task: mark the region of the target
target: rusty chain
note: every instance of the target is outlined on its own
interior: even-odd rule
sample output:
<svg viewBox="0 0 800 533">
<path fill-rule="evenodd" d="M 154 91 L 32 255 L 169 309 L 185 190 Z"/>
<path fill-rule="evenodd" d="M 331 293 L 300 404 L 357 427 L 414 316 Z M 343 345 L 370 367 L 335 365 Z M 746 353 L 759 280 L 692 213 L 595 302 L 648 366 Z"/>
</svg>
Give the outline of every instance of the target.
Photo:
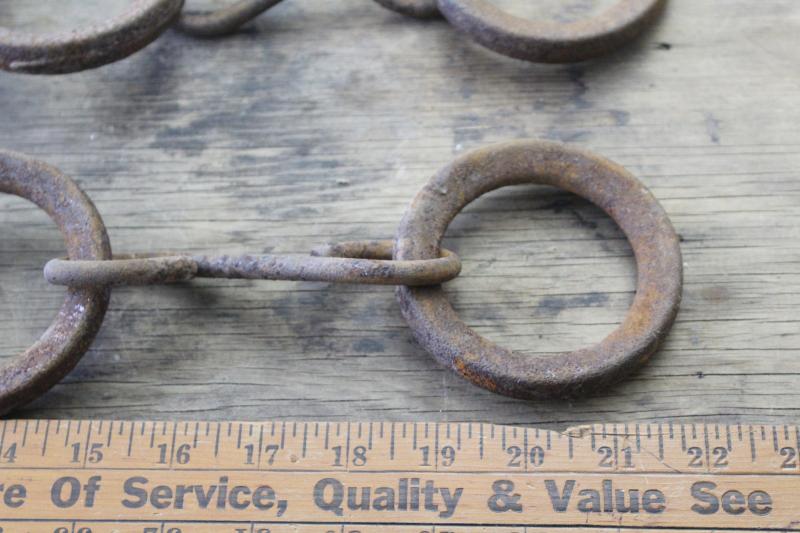
<svg viewBox="0 0 800 533">
<path fill-rule="evenodd" d="M 106 23 L 83 31 L 44 37 L 28 35 L 0 28 L 0 69 L 18 73 L 61 74 L 95 68 L 127 57 L 151 43 L 171 26 L 196 37 L 216 37 L 232 33 L 244 24 L 283 0 L 241 0 L 227 7 L 209 12 L 184 11 L 184 0 L 135 0 L 124 14 Z M 609 53 L 637 36 L 658 17 L 668 0 L 622 0 L 596 17 L 567 24 L 527 20 L 504 12 L 487 0 L 373 0 L 384 7 L 412 17 L 427 18 L 442 16 L 455 27 L 481 45 L 507 56 L 530 61 L 550 63 L 565 63 L 581 61 Z"/>
<path fill-rule="evenodd" d="M 663 208 L 641 182 L 620 166 L 592 153 L 549 142 L 529 140 L 499 144 L 467 153 L 439 171 L 417 195 L 404 216 L 394 241 L 356 241 L 318 248 L 312 257 L 254 256 L 112 255 L 104 223 L 91 201 L 76 183 L 55 168 L 14 153 L 0 151 L 0 191 L 26 198 L 45 210 L 62 230 L 69 258 L 49 261 L 44 274 L 50 282 L 68 286 L 66 298 L 53 324 L 32 347 L 0 369 L 0 412 L 6 412 L 41 395 L 69 372 L 90 346 L 104 318 L 112 286 L 177 282 L 203 277 L 306 280 L 399 285 L 397 293 L 403 314 L 418 342 L 439 361 L 473 383 L 496 392 L 520 398 L 570 397 L 590 393 L 617 381 L 648 360 L 669 332 L 680 305 L 682 286 L 682 262 L 678 238 Z M 471 201 L 496 188 L 527 183 L 547 184 L 580 195 L 600 207 L 620 226 L 632 245 L 639 271 L 635 300 L 623 323 L 598 345 L 553 357 L 527 357 L 496 345 L 477 334 L 459 319 L 439 284 L 460 274 L 459 257 L 439 246 L 451 220 Z"/>
<path fill-rule="evenodd" d="M 227 256 L 186 256 L 170 254 L 150 255 L 145 254 L 115 255 L 111 261 L 89 261 L 53 259 L 45 267 L 45 278 L 53 284 L 82 288 L 95 286 L 148 285 L 188 281 L 195 278 L 256 279 L 269 280 L 310 281 L 364 284 L 417 286 L 438 284 L 455 278 L 460 272 L 460 259 L 451 251 L 443 249 L 441 257 L 428 260 L 392 260 L 393 241 L 356 241 L 327 246 L 320 255 L 319 249 L 312 251 L 312 256 Z"/>
</svg>

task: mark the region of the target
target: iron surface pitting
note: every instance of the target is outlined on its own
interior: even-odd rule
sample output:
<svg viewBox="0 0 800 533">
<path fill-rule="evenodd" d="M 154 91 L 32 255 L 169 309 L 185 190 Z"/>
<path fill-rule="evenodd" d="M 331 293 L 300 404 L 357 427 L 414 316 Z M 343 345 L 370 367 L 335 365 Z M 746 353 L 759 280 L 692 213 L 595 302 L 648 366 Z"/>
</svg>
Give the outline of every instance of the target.
<svg viewBox="0 0 800 533">
<path fill-rule="evenodd" d="M 96 286 L 81 288 L 69 288 L 56 319 L 38 341 L 10 363 L 0 367 L 0 412 L 5 412 L 36 398 L 52 387 L 74 367 L 90 346 L 103 321 L 109 302 L 110 292 L 107 287 Z M 0 192 L 16 195 L 31 201 L 45 211 L 61 229 L 69 256 L 77 260 L 101 261 L 111 259 L 111 250 L 104 224 L 91 201 L 72 180 L 53 167 L 15 154 L 0 152 Z"/>
<path fill-rule="evenodd" d="M 0 28 L 0 69 L 20 73 L 45 74 L 64 74 L 98 67 L 125 58 L 151 43 L 172 25 L 188 35 L 207 38 L 230 34 L 283 0 L 240 0 L 232 5 L 208 12 L 184 10 L 184 0 L 135 0 L 124 14 L 102 25 L 61 35 L 35 36 Z M 620 0 L 618 4 L 598 16 L 581 21 L 565 24 L 526 20 L 501 11 L 488 0 L 373 0 L 386 8 L 417 18 L 431 18 L 443 16 L 455 27 L 483 46 L 510 57 L 538 62 L 559 63 L 577 62 L 609 53 L 636 37 L 655 20 L 666 4 L 666 0 Z"/>
<path fill-rule="evenodd" d="M 0 68 L 11 72 L 35 74 L 63 74 L 95 68 L 126 58 L 151 43 L 178 19 L 185 0 L 135 0 L 124 14 L 103 24 L 86 29 L 59 35 L 37 36 L 0 28 Z"/>
<path fill-rule="evenodd" d="M 662 207 L 642 183 L 619 165 L 586 151 L 541 141 L 516 141 L 469 152 L 441 170 L 415 198 L 400 225 L 395 246 L 395 258 L 399 260 L 419 260 L 436 256 L 448 225 L 464 206 L 485 193 L 504 186 L 531 183 L 551 185 L 581 196 L 604 210 L 621 228 L 630 242 L 637 260 L 638 280 L 635 300 L 622 325 L 597 345 L 555 357 L 549 356 L 532 357 L 512 352 L 480 336 L 460 320 L 440 287 L 399 287 L 398 294 L 402 311 L 418 342 L 441 363 L 479 386 L 505 395 L 522 398 L 570 397 L 591 393 L 623 377 L 648 360 L 666 336 L 676 317 L 682 295 L 682 263 L 679 239 Z"/>
<path fill-rule="evenodd" d="M 90 200 L 72 180 L 53 168 L 15 153 L 0 151 L 0 191 L 32 200 L 55 220 L 65 236 L 68 258 L 49 261 L 44 270 L 48 281 L 68 286 L 67 298 L 54 324 L 34 346 L 0 370 L 0 412 L 8 411 L 42 394 L 71 370 L 90 345 L 103 320 L 112 286 L 186 282 L 196 277 L 297 280 L 397 285 L 402 311 L 419 343 L 441 363 L 478 385 L 502 394 L 525 398 L 563 397 L 589 393 L 618 380 L 647 360 L 665 338 L 675 318 L 681 300 L 682 264 L 678 239 L 667 216 L 652 194 L 624 168 L 589 152 L 541 141 L 526 140 L 495 145 L 468 153 L 441 170 L 417 195 L 405 215 L 394 241 L 354 241 L 319 247 L 309 256 L 210 256 L 179 254 L 112 255 L 104 224 Z M 462 265 L 457 255 L 439 246 L 450 222 L 468 203 L 485 193 L 504 186 L 526 183 L 548 184 L 578 194 L 604 209 L 620 226 L 632 244 L 638 266 L 637 292 L 631 310 L 622 325 L 602 342 L 587 349 L 551 357 L 529 357 L 506 350 L 479 336 L 459 319 L 439 285 L 458 276 Z"/>
</svg>

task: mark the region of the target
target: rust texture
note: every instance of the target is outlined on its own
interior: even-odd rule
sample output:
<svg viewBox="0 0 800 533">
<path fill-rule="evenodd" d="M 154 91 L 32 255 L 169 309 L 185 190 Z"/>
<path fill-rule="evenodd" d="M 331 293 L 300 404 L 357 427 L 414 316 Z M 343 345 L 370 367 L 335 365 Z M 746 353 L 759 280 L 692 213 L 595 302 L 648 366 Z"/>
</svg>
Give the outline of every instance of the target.
<svg viewBox="0 0 800 533">
<path fill-rule="evenodd" d="M 173 283 L 192 280 L 197 274 L 197 265 L 191 258 L 183 256 L 119 255 L 114 253 L 113 260 L 99 261 L 90 261 L 55 259 L 48 262 L 44 269 L 44 276 L 49 283 L 80 288 L 102 286 L 134 286 Z"/>
<path fill-rule="evenodd" d="M 51 260 L 45 267 L 44 276 L 50 283 L 75 287 L 165 284 L 190 280 L 196 277 L 209 278 L 313 281 L 362 284 L 421 286 L 440 283 L 453 279 L 460 273 L 461 263 L 457 255 L 444 249 L 440 258 L 415 261 L 391 261 L 393 241 L 355 241 L 320 247 L 310 256 L 282 256 L 276 255 L 254 256 L 191 256 L 170 254 L 156 256 L 141 254 L 126 256 L 115 255 L 112 261 L 99 261 Z"/>
<path fill-rule="evenodd" d="M 435 358 L 479 386 L 510 396 L 529 398 L 569 396 L 588 393 L 613 383 L 646 361 L 667 335 L 679 308 L 682 286 L 682 264 L 678 239 L 667 216 L 652 194 L 624 168 L 589 152 L 541 141 L 517 141 L 489 147 L 464 155 L 440 171 L 416 197 L 404 217 L 394 241 L 352 241 L 320 247 L 309 256 L 206 256 L 173 254 L 112 256 L 105 227 L 93 204 L 71 179 L 49 166 L 9 152 L 0 152 L 0 191 L 25 197 L 46 211 L 63 231 L 69 258 L 49 261 L 44 276 L 51 282 L 68 286 L 67 297 L 54 323 L 34 346 L 0 370 L 0 412 L 5 412 L 42 394 L 71 370 L 90 345 L 101 324 L 108 305 L 110 286 L 180 282 L 198 277 L 293 280 L 397 285 L 402 312 L 419 343 Z M 439 285 L 459 275 L 461 263 L 457 255 L 439 247 L 450 221 L 471 201 L 493 189 L 525 183 L 552 185 L 579 195 L 601 207 L 617 222 L 633 246 L 638 266 L 637 292 L 632 306 L 622 325 L 596 346 L 554 357 L 529 357 L 513 353 L 481 337 L 459 319 Z"/>
<path fill-rule="evenodd" d="M 452 252 L 443 249 L 438 257 L 422 260 L 392 261 L 392 241 L 355 241 L 326 246 L 316 249 L 311 256 L 219 256 L 213 257 L 193 256 L 198 266 L 197 277 L 336 282 L 343 283 L 385 285 L 404 285 L 417 286 L 448 281 L 459 275 L 461 268 L 460 258 Z"/>
<path fill-rule="evenodd" d="M 55 36 L 36 37 L 0 28 L 0 69 L 21 73 L 54 74 L 69 73 L 98 67 L 128 57 L 154 40 L 173 24 L 181 31 L 197 37 L 215 37 L 233 33 L 241 26 L 283 0 L 242 0 L 230 6 L 207 12 L 182 11 L 184 0 L 136 0 L 125 14 L 103 25 L 81 32 Z M 451 24 L 480 44 L 504 55 L 530 61 L 553 63 L 577 62 L 609 53 L 636 37 L 659 16 L 667 0 L 623 0 L 597 17 L 573 23 L 563 24 L 527 20 L 504 12 L 487 0 L 373 0 L 384 7 L 406 15 L 421 18 L 444 16 Z"/>
<path fill-rule="evenodd" d="M 682 262 L 678 238 L 663 208 L 641 182 L 617 164 L 585 151 L 540 141 L 515 141 L 474 151 L 459 158 L 441 170 L 415 198 L 405 215 L 397 235 L 395 260 L 414 260 L 438 257 L 441 241 L 452 219 L 469 203 L 483 194 L 504 186 L 531 183 L 555 186 L 583 197 L 601 208 L 619 225 L 632 245 L 638 268 L 637 290 L 632 306 L 622 324 L 599 344 L 573 352 L 549 356 L 525 356 L 501 347 L 482 337 L 460 320 L 440 287 L 398 287 L 398 296 L 403 314 L 419 343 L 441 363 L 477 385 L 498 393 L 520 398 L 578 397 L 604 388 L 627 375 L 649 359 L 667 335 L 676 317 L 682 295 Z"/>
<path fill-rule="evenodd" d="M 654 22 L 666 4 L 666 0 L 622 0 L 600 15 L 586 20 L 565 24 L 527 20 L 504 12 L 487 0 L 438 0 L 438 8 L 451 24 L 485 47 L 508 56 L 529 61 L 549 63 L 565 63 L 582 61 L 609 53 L 638 36 L 644 29 Z"/>
<path fill-rule="evenodd" d="M 41 74 L 64 74 L 98 67 L 127 57 L 141 49 L 156 39 L 177 19 L 183 5 L 183 0 L 136 0 L 123 15 L 106 23 L 81 32 L 72 32 L 62 35 L 40 37 L 20 33 L 0 28 L 0 69 L 18 73 Z"/>
<path fill-rule="evenodd" d="M 0 368 L 0 413 L 4 413 L 41 395 L 66 375 L 77 363 L 90 345 L 99 329 L 107 309 L 110 292 L 105 286 L 85 288 L 69 288 L 55 320 L 39 340 L 22 354 Z M 61 230 L 70 260 L 105 260 L 111 257 L 110 245 L 102 219 L 89 199 L 74 182 L 56 169 L 14 153 L 0 151 L 0 192 L 16 195 L 31 201 L 47 212 Z"/>
<path fill-rule="evenodd" d="M 51 282 L 68 286 L 66 299 L 55 321 L 35 345 L 0 369 L 0 413 L 5 413 L 40 396 L 71 371 L 90 346 L 103 321 L 113 286 L 155 284 L 185 281 L 198 277 L 297 280 L 354 283 L 423 285 L 447 281 L 457 276 L 461 268 L 460 258 L 444 249 L 440 257 L 422 260 L 392 261 L 393 241 L 354 241 L 320 247 L 310 256 L 239 256 L 199 256 L 152 254 L 112 255 L 109 240 L 101 218 L 91 201 L 72 180 L 56 169 L 18 154 L 0 151 L 0 192 L 18 195 L 31 201 L 47 212 L 61 230 L 66 243 L 69 258 L 49 261 L 45 268 L 45 278 Z"/>
</svg>

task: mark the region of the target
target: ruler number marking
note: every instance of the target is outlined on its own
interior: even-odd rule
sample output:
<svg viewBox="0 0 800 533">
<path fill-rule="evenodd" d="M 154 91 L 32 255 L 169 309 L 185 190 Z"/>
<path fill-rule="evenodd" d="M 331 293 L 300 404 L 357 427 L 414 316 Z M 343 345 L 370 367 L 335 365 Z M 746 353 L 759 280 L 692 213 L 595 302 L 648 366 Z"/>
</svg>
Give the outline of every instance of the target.
<svg viewBox="0 0 800 533">
<path fill-rule="evenodd" d="M 783 469 L 797 469 L 798 465 L 797 456 L 797 452 L 794 448 L 790 447 L 783 447 L 780 451 L 780 456 L 784 458 L 781 467 Z"/>
<path fill-rule="evenodd" d="M 715 458 L 713 463 L 713 467 L 718 468 L 727 468 L 729 465 L 729 452 L 727 448 L 722 446 L 718 446 L 713 449 L 711 453 Z"/>
<path fill-rule="evenodd" d="M 191 458 L 191 445 L 187 443 L 186 444 L 182 444 L 175 449 L 174 457 L 169 454 L 170 445 L 165 443 L 157 446 L 159 453 L 158 464 L 165 465 L 171 464 L 172 459 L 180 465 L 185 465 L 189 463 Z"/>
<path fill-rule="evenodd" d="M 276 457 L 278 452 L 281 448 L 279 444 L 270 444 L 264 447 L 264 452 L 267 457 L 267 465 L 274 465 Z"/>
<path fill-rule="evenodd" d="M 353 450 L 353 466 L 366 466 L 367 462 L 367 448 L 362 445 L 358 445 Z"/>
<path fill-rule="evenodd" d="M 544 448 L 538 445 L 531 447 L 523 459 L 524 450 L 519 446 L 513 445 L 506 448 L 506 453 L 510 456 L 506 466 L 514 468 L 523 468 L 523 460 L 533 467 L 540 467 L 544 464 L 546 452 Z"/>
<path fill-rule="evenodd" d="M 456 459 L 456 449 L 450 445 L 445 445 L 440 449 L 439 455 L 441 458 L 441 466 L 445 467 L 449 467 L 453 465 Z M 419 448 L 422 458 L 419 466 L 424 467 L 429 467 L 433 466 L 430 461 L 430 446 L 425 445 Z"/>
<path fill-rule="evenodd" d="M 2 456 L 6 463 L 12 464 L 15 463 L 17 456 L 17 443 L 13 443 L 13 444 L 9 446 L 7 450 L 4 451 Z"/>
<path fill-rule="evenodd" d="M 687 448 L 687 453 L 690 457 L 688 464 L 689 467 L 694 468 L 701 468 L 704 466 L 703 461 L 703 456 L 704 454 L 702 448 L 695 446 Z"/>
</svg>

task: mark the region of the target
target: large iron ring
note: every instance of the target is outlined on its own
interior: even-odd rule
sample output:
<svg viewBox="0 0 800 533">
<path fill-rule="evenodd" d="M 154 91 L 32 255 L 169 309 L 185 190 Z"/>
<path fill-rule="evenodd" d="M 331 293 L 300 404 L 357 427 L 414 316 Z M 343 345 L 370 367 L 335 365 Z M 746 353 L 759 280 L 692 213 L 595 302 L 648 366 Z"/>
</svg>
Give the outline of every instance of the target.
<svg viewBox="0 0 800 533">
<path fill-rule="evenodd" d="M 600 15 L 586 20 L 565 24 L 527 20 L 507 13 L 494 6 L 489 0 L 438 0 L 438 8 L 451 24 L 483 46 L 510 57 L 532 61 L 550 63 L 561 63 L 576 62 L 600 56 L 610 52 L 636 37 L 657 18 L 667 0 L 623 0 Z"/>
<path fill-rule="evenodd" d="M 89 347 L 101 325 L 109 302 L 109 289 L 101 287 L 97 288 L 68 289 L 65 300 L 55 320 L 36 343 L 19 356 L 0 368 L 0 413 L 4 413 L 41 395 L 71 371 Z M 100 216 L 91 201 L 72 180 L 54 168 L 14 153 L 0 151 L 0 192 L 16 195 L 31 201 L 47 212 L 59 227 L 64 237 L 69 258 L 84 260 L 106 260 L 111 258 L 111 250 L 105 227 Z"/>
<path fill-rule="evenodd" d="M 533 183 L 555 186 L 583 197 L 603 209 L 621 228 L 631 243 L 638 264 L 638 278 L 636 295 L 625 321 L 601 343 L 588 348 L 556 356 L 527 356 L 507 350 L 478 335 L 458 317 L 440 286 L 397 289 L 402 311 L 418 342 L 441 363 L 477 385 L 498 393 L 521 398 L 570 397 L 592 392 L 620 379 L 648 360 L 671 328 L 680 304 L 682 288 L 682 264 L 679 240 L 665 212 L 653 195 L 633 176 L 619 165 L 591 153 L 557 144 L 538 141 L 516 141 L 469 152 L 444 168 L 418 193 L 405 215 L 398 231 L 395 246 L 395 260 L 428 259 L 438 257 L 441 241 L 451 221 L 469 203 L 485 193 L 504 186 Z"/>
<path fill-rule="evenodd" d="M 109 22 L 84 31 L 48 37 L 38 37 L 0 28 L 0 69 L 14 72 L 38 74 L 64 74 L 98 67 L 125 58 L 141 49 L 156 39 L 176 20 L 183 6 L 184 0 L 135 0 L 126 13 Z"/>
</svg>

